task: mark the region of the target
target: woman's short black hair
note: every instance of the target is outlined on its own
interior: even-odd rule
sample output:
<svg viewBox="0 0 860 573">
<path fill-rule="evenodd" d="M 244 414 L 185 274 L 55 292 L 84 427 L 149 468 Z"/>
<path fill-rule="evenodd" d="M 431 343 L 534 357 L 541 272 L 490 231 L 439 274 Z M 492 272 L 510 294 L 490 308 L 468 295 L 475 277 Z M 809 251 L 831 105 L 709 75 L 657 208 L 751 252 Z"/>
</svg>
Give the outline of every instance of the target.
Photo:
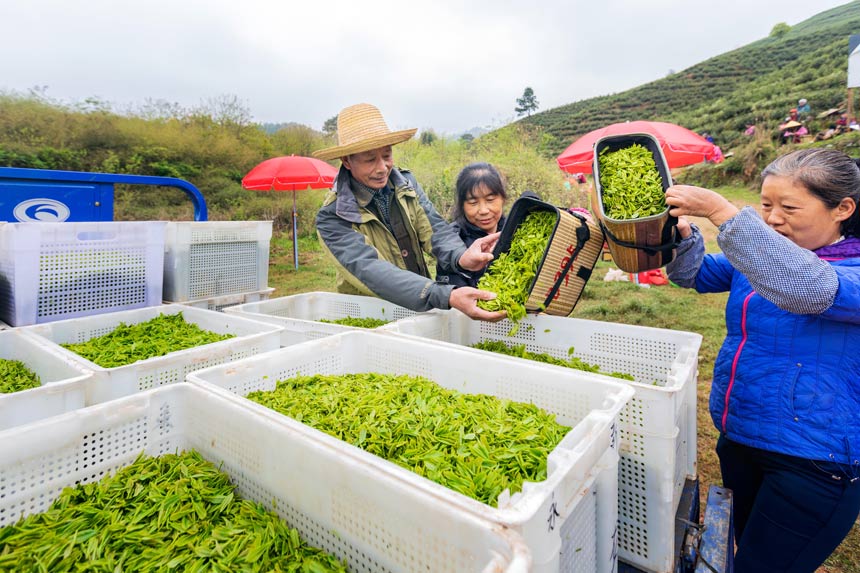
<svg viewBox="0 0 860 573">
<path fill-rule="evenodd" d="M 836 208 L 844 198 L 851 198 L 855 204 L 855 211 L 849 218 L 841 223 L 840 232 L 846 236 L 860 236 L 860 164 L 860 160 L 852 158 L 840 151 L 832 149 L 810 148 L 791 152 L 776 159 L 763 170 L 761 175 L 763 179 L 770 175 L 788 177 L 802 185 L 831 209 Z"/>
<path fill-rule="evenodd" d="M 502 176 L 496 168 L 487 162 L 477 162 L 468 165 L 462 169 L 457 178 L 456 185 L 456 200 L 452 210 L 452 218 L 456 221 L 461 221 L 465 219 L 463 206 L 473 195 L 475 189 L 480 186 L 486 187 L 490 194 L 498 195 L 503 199 L 507 199 L 507 194 Z"/>
</svg>

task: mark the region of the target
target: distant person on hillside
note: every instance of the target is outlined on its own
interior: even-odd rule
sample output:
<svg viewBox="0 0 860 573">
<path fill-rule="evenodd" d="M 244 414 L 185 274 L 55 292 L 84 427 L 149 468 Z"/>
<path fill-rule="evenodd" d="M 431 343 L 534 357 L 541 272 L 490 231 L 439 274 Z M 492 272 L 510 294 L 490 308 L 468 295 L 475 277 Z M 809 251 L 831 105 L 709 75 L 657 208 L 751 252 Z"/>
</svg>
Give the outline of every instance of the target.
<svg viewBox="0 0 860 573">
<path fill-rule="evenodd" d="M 724 160 L 724 156 L 720 147 L 715 145 L 714 148 L 713 157 L 712 159 L 713 163 L 720 163 Z"/>
<path fill-rule="evenodd" d="M 835 149 L 799 149 L 776 159 L 762 171 L 761 217 L 751 205 L 740 210 L 720 194 L 706 189 L 684 185 L 670 186 L 665 195 L 670 215 L 679 217 L 677 227 L 682 240 L 667 270 L 672 283 L 704 293 L 729 292 L 726 307 L 726 335 L 714 365 L 709 410 L 719 436 L 716 448 L 724 485 L 733 491 L 736 552 L 733 563 L 735 572 L 814 572 L 849 533 L 860 511 L 860 354 L 856 350 L 860 345 L 860 170 L 851 158 Z M 721 253 L 706 254 L 704 237 L 687 216 L 706 217 L 719 231 L 717 242 Z"/>
<path fill-rule="evenodd" d="M 799 123 L 799 117 L 797 108 L 792 108 L 789 110 L 789 114 L 787 118 L 788 121 L 798 121 Z"/>
<path fill-rule="evenodd" d="M 342 164 L 332 190 L 326 197 L 316 217 L 316 226 L 323 248 L 335 260 L 338 292 L 376 296 L 415 311 L 456 308 L 472 318 L 495 321 L 504 318 L 505 312 L 489 312 L 476 306 L 477 301 L 494 299 L 496 294 L 468 287 L 458 288 L 437 282 L 430 278 L 424 253 L 432 253 L 441 267 L 453 271 L 479 271 L 493 258 L 492 251 L 499 236 L 496 232 L 476 240 L 468 248 L 436 210 L 411 173 L 394 167 L 392 146 L 410 139 L 417 130 L 390 131 L 379 110 L 370 104 L 357 104 L 343 109 L 337 117 L 337 146 L 317 151 L 312 155 L 325 160 L 340 158 Z"/>
<path fill-rule="evenodd" d="M 821 141 L 830 139 L 837 134 L 836 124 L 834 123 L 829 126 L 827 130 L 818 132 L 815 137 L 813 141 Z"/>
<path fill-rule="evenodd" d="M 796 128 L 787 129 L 787 130 L 783 132 L 782 137 L 782 143 L 786 144 L 791 143 L 800 143 L 801 139 Z"/>
<path fill-rule="evenodd" d="M 798 102 L 797 112 L 799 117 L 807 117 L 811 113 L 811 109 L 807 99 L 801 98 Z"/>
</svg>

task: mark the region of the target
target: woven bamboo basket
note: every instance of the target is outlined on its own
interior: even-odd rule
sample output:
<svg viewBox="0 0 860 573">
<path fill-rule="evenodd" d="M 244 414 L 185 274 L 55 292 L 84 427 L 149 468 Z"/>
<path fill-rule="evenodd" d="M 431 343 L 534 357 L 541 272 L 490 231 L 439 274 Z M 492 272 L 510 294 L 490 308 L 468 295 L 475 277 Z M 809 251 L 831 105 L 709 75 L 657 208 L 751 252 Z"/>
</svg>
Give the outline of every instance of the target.
<svg viewBox="0 0 860 573">
<path fill-rule="evenodd" d="M 556 214 L 557 220 L 535 278 L 531 284 L 525 310 L 530 313 L 544 312 L 551 315 L 568 316 L 574 309 L 601 253 L 604 240 L 604 236 L 599 226 L 589 222 L 583 217 L 530 197 L 521 197 L 513 205 L 494 251 L 494 258 L 509 249 L 515 230 L 528 214 L 534 211 L 548 211 Z"/>
<path fill-rule="evenodd" d="M 596 215 L 605 234 L 612 258 L 618 268 L 626 272 L 636 273 L 661 267 L 669 263 L 673 257 L 673 251 L 677 244 L 677 218 L 670 216 L 668 207 L 662 213 L 643 218 L 624 220 L 609 218 L 604 211 L 602 189 L 600 181 L 599 154 L 606 148 L 609 152 L 625 148 L 635 144 L 640 144 L 651 152 L 661 178 L 664 193 L 673 183 L 670 172 L 658 141 L 651 134 L 626 134 L 603 137 L 595 142 L 593 166 L 595 189 L 591 196 L 593 211 Z"/>
</svg>

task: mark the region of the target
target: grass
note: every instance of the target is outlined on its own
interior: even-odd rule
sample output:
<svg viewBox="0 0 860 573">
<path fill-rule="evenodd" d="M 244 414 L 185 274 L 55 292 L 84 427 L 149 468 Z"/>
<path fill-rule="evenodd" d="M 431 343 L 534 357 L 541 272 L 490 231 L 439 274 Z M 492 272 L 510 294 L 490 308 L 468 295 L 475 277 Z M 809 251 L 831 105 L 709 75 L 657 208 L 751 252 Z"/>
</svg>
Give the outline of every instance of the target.
<svg viewBox="0 0 860 573">
<path fill-rule="evenodd" d="M 647 289 L 629 282 L 605 282 L 603 278 L 607 270 L 614 267 L 611 262 L 599 262 L 572 316 L 580 318 L 695 332 L 703 336 L 699 357 L 698 400 L 697 406 L 698 460 L 700 490 L 703 504 L 709 486 L 721 484 L 719 464 L 714 450 L 718 434 L 710 419 L 708 401 L 714 362 L 725 334 L 724 313 L 727 293 L 700 295 L 690 290 L 671 286 L 653 286 Z M 315 236 L 301 236 L 299 240 L 299 270 L 294 269 L 292 243 L 288 234 L 276 234 L 272 242 L 270 258 L 270 285 L 277 288 L 275 296 L 314 291 L 333 291 L 335 287 L 334 269 L 324 254 Z M 860 573 L 860 527 L 855 525 L 848 537 L 820 569 L 818 573 Z M 736 205 L 758 205 L 758 193 L 742 187 L 725 187 L 718 190 Z M 704 235 L 709 253 L 718 251 L 715 228 L 706 221 L 697 221 Z"/>
</svg>

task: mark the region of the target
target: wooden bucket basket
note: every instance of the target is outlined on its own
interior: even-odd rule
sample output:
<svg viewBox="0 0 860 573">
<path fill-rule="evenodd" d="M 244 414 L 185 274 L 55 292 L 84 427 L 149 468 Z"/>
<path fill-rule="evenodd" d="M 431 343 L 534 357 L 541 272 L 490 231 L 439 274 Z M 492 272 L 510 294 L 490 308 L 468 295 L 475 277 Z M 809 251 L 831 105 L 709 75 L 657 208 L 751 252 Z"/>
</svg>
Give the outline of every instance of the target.
<svg viewBox="0 0 860 573">
<path fill-rule="evenodd" d="M 588 222 L 583 216 L 571 213 L 539 200 L 529 197 L 521 197 L 513 204 L 493 253 L 495 258 L 509 249 L 515 230 L 528 214 L 534 211 L 548 211 L 556 214 L 557 221 L 530 289 L 525 310 L 530 313 L 544 312 L 551 315 L 568 316 L 574 309 L 601 253 L 604 240 L 603 233 L 598 225 Z"/>
<path fill-rule="evenodd" d="M 677 233 L 677 218 L 670 216 L 668 207 L 662 213 L 643 218 L 626 220 L 612 219 L 604 212 L 602 186 L 600 182 L 599 155 L 605 148 L 610 152 L 637 144 L 641 145 L 651 152 L 661 178 L 664 193 L 673 183 L 670 172 L 658 141 L 651 134 L 627 134 L 603 137 L 594 143 L 593 173 L 595 190 L 592 196 L 592 207 L 606 236 L 608 245 L 613 259 L 618 268 L 626 272 L 636 273 L 661 267 L 672 261 L 673 253 L 680 239 Z"/>
</svg>

